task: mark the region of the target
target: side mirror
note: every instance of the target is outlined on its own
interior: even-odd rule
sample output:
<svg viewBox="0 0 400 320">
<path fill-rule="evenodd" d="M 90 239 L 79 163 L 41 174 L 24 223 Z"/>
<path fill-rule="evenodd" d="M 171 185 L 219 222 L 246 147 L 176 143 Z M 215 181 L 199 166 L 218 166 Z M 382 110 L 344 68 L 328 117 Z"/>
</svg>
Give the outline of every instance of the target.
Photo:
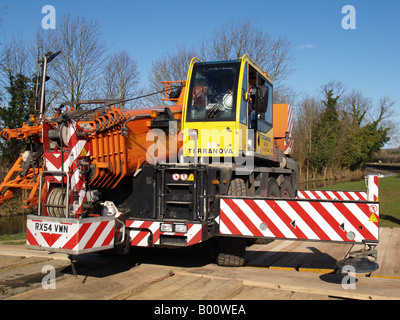
<svg viewBox="0 0 400 320">
<path fill-rule="evenodd" d="M 267 109 L 268 105 L 269 89 L 267 86 L 257 86 L 256 88 L 255 101 L 255 105 L 254 107 L 256 112 L 259 113 L 265 113 Z"/>
</svg>

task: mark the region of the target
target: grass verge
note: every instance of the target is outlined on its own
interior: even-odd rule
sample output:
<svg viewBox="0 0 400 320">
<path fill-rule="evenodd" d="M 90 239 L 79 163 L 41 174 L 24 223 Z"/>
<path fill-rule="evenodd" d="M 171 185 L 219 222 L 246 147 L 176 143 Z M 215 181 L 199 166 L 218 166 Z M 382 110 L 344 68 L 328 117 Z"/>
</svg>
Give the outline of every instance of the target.
<svg viewBox="0 0 400 320">
<path fill-rule="evenodd" d="M 0 238 L 0 245 L 25 245 L 26 243 L 26 232 L 22 233 L 21 233 L 10 235 L 1 235 Z"/>
</svg>

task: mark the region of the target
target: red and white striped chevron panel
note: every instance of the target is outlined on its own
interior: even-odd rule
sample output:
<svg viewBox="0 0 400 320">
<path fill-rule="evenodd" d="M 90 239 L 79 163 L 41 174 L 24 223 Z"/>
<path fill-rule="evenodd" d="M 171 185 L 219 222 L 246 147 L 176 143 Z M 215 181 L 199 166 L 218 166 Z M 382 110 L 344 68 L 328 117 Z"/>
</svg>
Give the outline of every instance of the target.
<svg viewBox="0 0 400 320">
<path fill-rule="evenodd" d="M 365 177 L 367 192 L 357 191 L 334 191 L 312 190 L 299 190 L 297 196 L 298 199 L 305 199 L 336 200 L 364 201 L 373 201 L 377 202 L 379 193 L 379 177 L 376 175 L 369 175 Z"/>
<path fill-rule="evenodd" d="M 29 215 L 27 219 L 27 247 L 31 249 L 35 249 L 59 252 L 63 252 L 69 254 L 80 254 L 114 248 L 115 220 L 113 217 L 104 217 L 81 219 L 63 219 L 50 217 L 36 216 Z"/>
<path fill-rule="evenodd" d="M 78 158 L 91 156 L 91 146 L 90 142 L 84 139 L 79 139 L 77 132 L 77 124 L 72 120 L 67 129 L 67 135 L 68 151 L 64 152 L 62 156 L 60 151 L 45 152 L 44 155 L 45 166 L 48 171 L 62 172 L 62 168 L 70 177 L 70 203 L 71 211 L 66 214 L 69 215 L 79 218 L 82 213 L 82 205 L 86 200 L 86 185 L 85 174 L 78 165 Z M 47 175 L 47 180 L 50 182 L 61 182 L 64 178 L 60 175 L 51 175 L 50 180 Z M 79 201 L 75 202 L 73 191 L 76 190 L 79 197 Z M 46 127 L 50 126 L 45 124 Z"/>
<path fill-rule="evenodd" d="M 367 201 L 367 192 L 339 191 L 332 191 L 312 190 L 299 190 L 296 198 L 303 199 L 309 199 L 332 200 L 344 200 Z"/>
<path fill-rule="evenodd" d="M 284 142 L 284 153 L 285 155 L 289 155 L 292 153 L 293 149 L 293 107 L 290 105 L 288 105 L 288 135 Z"/>
<path fill-rule="evenodd" d="M 154 245 L 159 245 L 161 235 L 176 236 L 182 236 L 186 237 L 186 245 L 188 246 L 196 244 L 201 242 L 206 239 L 202 239 L 202 234 L 203 228 L 207 228 L 207 223 L 185 223 L 187 226 L 187 233 L 169 232 L 161 232 L 160 227 L 162 222 L 156 221 L 130 220 L 126 220 L 126 227 L 130 229 L 129 232 L 130 242 L 132 246 L 148 247 Z"/>
<path fill-rule="evenodd" d="M 335 241 L 342 242 L 361 242 L 365 241 L 376 242 L 379 236 L 379 203 L 353 202 L 340 201 L 274 200 L 228 199 L 220 199 L 219 234 L 291 239 Z"/>
</svg>

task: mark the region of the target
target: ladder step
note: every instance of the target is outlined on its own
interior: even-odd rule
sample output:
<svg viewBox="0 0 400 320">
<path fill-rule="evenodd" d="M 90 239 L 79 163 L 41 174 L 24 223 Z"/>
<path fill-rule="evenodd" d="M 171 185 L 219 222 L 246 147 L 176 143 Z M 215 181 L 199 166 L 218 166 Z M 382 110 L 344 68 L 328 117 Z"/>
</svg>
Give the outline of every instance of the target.
<svg viewBox="0 0 400 320">
<path fill-rule="evenodd" d="M 191 201 L 182 201 L 170 200 L 168 201 L 167 199 L 166 203 L 169 204 L 186 204 L 184 205 L 190 204 L 193 202 Z"/>
</svg>

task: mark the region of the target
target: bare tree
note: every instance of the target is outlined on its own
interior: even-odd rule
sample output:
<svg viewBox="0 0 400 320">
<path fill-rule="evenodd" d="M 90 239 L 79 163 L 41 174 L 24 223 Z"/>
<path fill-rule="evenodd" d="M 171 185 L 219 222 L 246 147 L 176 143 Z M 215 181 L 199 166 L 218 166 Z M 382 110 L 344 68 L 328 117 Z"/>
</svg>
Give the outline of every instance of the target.
<svg viewBox="0 0 400 320">
<path fill-rule="evenodd" d="M 183 46 L 179 46 L 176 52 L 165 55 L 153 63 L 150 79 L 153 88 L 161 88 L 154 85 L 164 80 L 180 80 L 185 79 L 190 60 L 195 56 L 203 60 L 234 60 L 240 58 L 246 53 L 263 68 L 270 76 L 274 83 L 274 89 L 277 98 L 275 102 L 284 102 L 294 98 L 294 91 L 284 86 L 283 82 L 293 71 L 295 56 L 292 46 L 289 40 L 284 37 L 272 38 L 270 34 L 255 26 L 254 22 L 250 19 L 245 21 L 233 21 L 215 30 L 213 34 L 208 38 L 199 43 L 197 47 L 189 48 Z"/>
<path fill-rule="evenodd" d="M 373 121 L 378 125 L 383 121 L 387 120 L 395 116 L 395 109 L 396 102 L 392 100 L 391 99 L 391 98 L 387 96 L 382 96 L 384 97 L 381 97 L 378 103 L 378 105 L 376 109 L 376 114 L 379 114 L 378 118 L 377 118 Z"/>
<path fill-rule="evenodd" d="M 162 55 L 160 59 L 157 60 L 152 63 L 152 68 L 149 76 L 150 88 L 150 92 L 156 92 L 160 91 L 164 89 L 164 86 L 160 83 L 163 81 L 175 81 L 186 80 L 187 75 L 188 67 L 192 58 L 198 55 L 195 48 L 188 48 L 184 46 L 178 46 L 176 53 L 169 53 Z M 163 103 L 161 100 L 162 95 L 150 96 L 147 100 L 149 104 L 158 104 L 162 105 Z"/>
<path fill-rule="evenodd" d="M 314 123 L 320 116 L 322 112 L 321 104 L 316 98 L 309 96 L 304 96 L 295 109 L 294 124 L 294 130 L 293 135 L 296 142 L 293 154 L 294 159 L 299 162 L 299 176 L 304 177 L 307 179 L 310 177 L 309 167 L 310 169 L 309 160 L 309 155 L 312 151 L 312 128 Z"/>
<path fill-rule="evenodd" d="M 376 108 L 375 114 L 379 115 L 373 121 L 374 125 L 381 130 L 387 130 L 388 134 L 391 138 L 391 142 L 398 144 L 400 140 L 399 122 L 394 120 L 399 114 L 396 101 L 391 100 L 391 98 L 387 96 L 384 96 L 380 98 Z"/>
<path fill-rule="evenodd" d="M 124 99 L 131 98 L 139 94 L 140 91 L 138 87 L 139 81 L 139 74 L 137 64 L 126 51 L 122 50 L 110 56 L 108 56 L 103 69 L 103 90 L 104 94 L 107 99 Z M 124 106 L 132 107 L 135 104 L 127 102 L 129 103 Z"/>
<path fill-rule="evenodd" d="M 3 49 L 0 55 L 0 67 L 1 81 L 7 80 L 10 74 L 13 75 L 22 74 L 20 75 L 31 76 L 33 64 L 30 62 L 29 46 L 27 43 L 22 37 L 21 35 L 13 35 L 11 41 L 5 39 L 3 43 Z"/>
<path fill-rule="evenodd" d="M 100 24 L 96 21 L 89 21 L 83 17 L 72 17 L 68 14 L 61 19 L 57 24 L 57 29 L 53 30 L 48 30 L 42 33 L 44 47 L 53 52 L 61 51 L 61 54 L 57 57 L 49 68 L 49 74 L 55 84 L 55 88 L 58 95 L 59 100 L 77 101 L 88 98 L 95 94 L 97 81 L 100 79 L 106 48 L 101 39 Z"/>
<path fill-rule="evenodd" d="M 343 108 L 343 115 L 346 115 L 352 118 L 348 120 L 352 125 L 360 126 L 366 121 L 365 117 L 367 113 L 372 107 L 373 103 L 371 98 L 364 97 L 360 91 L 353 89 L 352 91 L 345 95 L 344 99 Z"/>
<path fill-rule="evenodd" d="M 351 90 L 348 94 L 344 95 L 342 107 L 344 116 L 350 117 L 351 124 L 360 127 L 368 123 L 372 123 L 379 128 L 381 126 L 390 128 L 390 131 L 393 136 L 395 135 L 394 129 L 396 126 L 392 119 L 396 116 L 396 102 L 390 99 L 390 97 L 386 96 L 381 97 L 377 103 L 374 103 L 373 99 L 366 97 L 358 90 Z"/>
<path fill-rule="evenodd" d="M 9 82 L 18 77 L 23 78 L 27 80 L 32 78 L 34 71 L 34 63 L 30 60 L 29 47 L 29 43 L 21 37 L 23 35 L 12 35 L 11 40 L 5 38 L 0 53 L 0 102 L 5 102 L 9 98 L 9 94 L 7 88 L 12 84 Z"/>
<path fill-rule="evenodd" d="M 295 55 L 291 43 L 286 37 L 282 36 L 275 39 L 267 32 L 264 31 L 260 28 L 256 27 L 253 20 L 249 19 L 244 21 L 232 21 L 218 29 L 216 29 L 210 39 L 205 40 L 201 45 L 201 52 L 203 57 L 208 60 L 225 60 L 241 58 L 246 53 L 263 68 L 269 75 L 276 85 L 288 77 L 294 70 Z"/>
</svg>

